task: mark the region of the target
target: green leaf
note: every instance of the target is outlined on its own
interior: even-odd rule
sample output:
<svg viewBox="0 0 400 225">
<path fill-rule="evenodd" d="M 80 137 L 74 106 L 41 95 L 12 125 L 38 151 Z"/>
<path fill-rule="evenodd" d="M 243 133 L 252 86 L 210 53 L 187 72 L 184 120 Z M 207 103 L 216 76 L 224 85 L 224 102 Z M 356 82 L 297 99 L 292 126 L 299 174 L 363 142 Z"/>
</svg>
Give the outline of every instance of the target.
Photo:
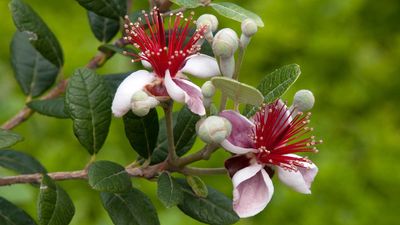
<svg viewBox="0 0 400 225">
<path fill-rule="evenodd" d="M 225 225 L 232 224 L 238 221 L 239 218 L 232 208 L 232 201 L 223 194 L 212 188 L 208 186 L 208 194 L 206 198 L 198 197 L 192 190 L 185 180 L 177 180 L 181 186 L 184 193 L 184 198 L 182 203 L 178 204 L 179 209 L 189 216 L 201 222 L 209 224 L 221 225 Z"/>
<path fill-rule="evenodd" d="M 222 2 L 218 3 L 211 3 L 210 6 L 221 15 L 226 17 L 230 19 L 237 20 L 235 21 L 241 22 L 246 19 L 249 18 L 253 20 L 259 27 L 264 27 L 264 24 L 261 18 L 256 14 L 237 5 L 233 3 L 227 2 Z"/>
<path fill-rule="evenodd" d="M 90 27 L 93 33 L 97 39 L 101 42 L 107 42 L 111 40 L 118 32 L 120 27 L 119 20 L 109 18 L 97 15 L 97 14 L 91 11 L 87 11 Z"/>
<path fill-rule="evenodd" d="M 12 0 L 9 5 L 10 10 L 12 14 L 13 20 L 15 25 L 19 31 L 24 32 L 28 35 L 30 41 L 36 49 L 40 52 L 42 56 L 48 60 L 57 67 L 61 67 L 64 63 L 63 54 L 60 44 L 55 36 L 44 22 L 40 17 L 30 6 L 26 4 L 21 0 Z"/>
<path fill-rule="evenodd" d="M 111 219 L 115 225 L 160 225 L 156 210 L 152 204 L 150 200 L 145 194 L 138 190 L 133 188 L 129 192 L 117 194 L 118 193 L 111 193 L 101 192 L 101 199 L 104 207 L 107 211 Z"/>
<path fill-rule="evenodd" d="M 122 81 L 129 75 L 132 74 L 129 72 L 127 73 L 115 74 L 105 75 L 101 77 L 103 77 L 105 82 L 108 87 L 110 94 L 111 97 L 113 98 L 117 89 Z"/>
<path fill-rule="evenodd" d="M 98 51 L 99 50 L 107 54 L 118 53 L 124 55 L 124 51 L 136 54 L 136 53 L 133 49 L 126 47 L 119 47 L 112 44 L 103 44 L 98 47 Z"/>
<path fill-rule="evenodd" d="M 68 225 L 70 222 L 75 212 L 74 206 L 70 198 L 66 192 L 46 175 L 42 179 L 38 201 L 38 217 L 40 225 Z"/>
<path fill-rule="evenodd" d="M 45 58 L 34 48 L 30 42 L 26 33 L 20 32 L 17 31 L 14 35 L 10 46 L 11 58 L 11 63 L 13 67 L 15 74 L 16 79 L 21 87 L 24 93 L 33 97 L 39 96 L 53 85 L 55 81 L 58 74 L 59 69 Z"/>
<path fill-rule="evenodd" d="M 208 195 L 208 189 L 206 185 L 201 179 L 200 177 L 196 176 L 192 176 L 188 175 L 190 176 L 186 176 L 186 180 L 189 185 L 194 193 L 199 197 L 206 198 Z"/>
<path fill-rule="evenodd" d="M 289 88 L 297 79 L 300 76 L 301 72 L 299 65 L 295 64 L 291 64 L 282 67 L 265 76 L 257 87 L 261 92 L 264 96 L 264 102 L 269 103 L 273 101 L 278 98 L 286 92 Z M 244 111 L 244 115 L 250 116 L 254 114 L 257 110 L 257 108 L 252 106 L 247 105 Z"/>
<path fill-rule="evenodd" d="M 157 193 L 159 200 L 163 203 L 165 207 L 169 208 L 174 206 L 182 202 L 183 198 L 183 193 L 179 185 L 171 175 L 167 172 L 164 172 L 159 176 L 158 181 L 158 186 Z"/>
<path fill-rule="evenodd" d="M 253 87 L 235 80 L 230 78 L 224 77 L 213 77 L 211 80 L 213 85 L 217 88 L 221 90 L 227 97 L 231 98 L 234 102 L 251 104 L 256 106 L 260 105 L 263 101 L 263 96 L 260 92 L 260 91 Z"/>
<path fill-rule="evenodd" d="M 196 8 L 200 6 L 204 6 L 203 5 L 199 0 L 169 0 L 172 2 L 180 6 L 190 9 Z"/>
<path fill-rule="evenodd" d="M 88 10 L 93 12 L 101 16 L 102 16 L 118 20 L 120 18 L 118 17 L 123 17 L 127 12 L 127 0 L 77 0 L 78 3 L 82 6 Z"/>
<path fill-rule="evenodd" d="M 0 166 L 17 172 L 17 173 L 24 174 L 42 173 L 46 173 L 46 169 L 41 165 L 41 163 L 31 156 L 25 153 L 12 150 L 0 150 Z"/>
<path fill-rule="evenodd" d="M 94 189 L 98 191 L 111 192 L 115 193 L 128 191 L 131 187 L 131 182 L 129 177 L 124 167 L 120 165 L 113 162 L 107 161 L 98 161 L 91 164 L 88 169 L 88 177 L 89 185 Z"/>
<path fill-rule="evenodd" d="M 65 108 L 64 97 L 58 97 L 53 99 L 39 100 L 35 100 L 28 103 L 27 102 L 27 106 L 39 113 L 47 116 L 59 118 L 69 118 L 69 115 L 65 112 Z"/>
<path fill-rule="evenodd" d="M 0 149 L 4 148 L 9 147 L 23 140 L 23 138 L 18 134 L 11 131 L 0 129 Z"/>
<path fill-rule="evenodd" d="M 131 111 L 126 114 L 123 118 L 125 127 L 125 133 L 132 147 L 138 154 L 146 159 L 150 157 L 155 147 L 159 130 L 159 125 L 157 111 L 153 108 L 145 117 L 141 117 L 134 115 Z"/>
<path fill-rule="evenodd" d="M 0 197 L 0 224 L 3 225 L 36 225 L 36 223 L 31 216 L 29 216 L 26 212 L 2 197 Z"/>
<path fill-rule="evenodd" d="M 178 115 L 174 114 L 174 136 L 175 148 L 178 156 L 181 156 L 188 152 L 192 147 L 195 141 L 196 137 L 196 132 L 195 128 L 197 121 L 201 118 L 196 114 L 192 113 L 189 108 L 185 106 L 179 111 Z M 159 137 L 155 148 L 153 153 L 151 163 L 154 164 L 165 160 L 167 156 L 168 152 L 168 142 L 166 134 L 165 119 L 163 118 L 160 122 L 160 128 Z"/>
<path fill-rule="evenodd" d="M 108 88 L 104 82 L 102 77 L 98 76 L 94 71 L 83 68 L 75 71 L 71 77 L 66 90 L 65 100 L 67 113 L 70 115 L 73 121 L 73 127 L 75 135 L 79 141 L 88 151 L 92 155 L 97 153 L 104 143 L 108 133 L 111 120 L 111 99 Z"/>
</svg>

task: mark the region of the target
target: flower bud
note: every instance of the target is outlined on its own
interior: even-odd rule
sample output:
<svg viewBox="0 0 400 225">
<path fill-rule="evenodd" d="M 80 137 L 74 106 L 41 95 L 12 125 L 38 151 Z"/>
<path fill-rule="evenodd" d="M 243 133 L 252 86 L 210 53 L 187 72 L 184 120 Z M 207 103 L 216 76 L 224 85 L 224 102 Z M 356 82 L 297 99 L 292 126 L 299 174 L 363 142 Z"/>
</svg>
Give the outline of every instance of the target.
<svg viewBox="0 0 400 225">
<path fill-rule="evenodd" d="M 207 143 L 220 143 L 224 140 L 230 135 L 232 128 L 230 122 L 226 119 L 222 117 L 216 116 L 211 116 L 207 118 L 202 120 L 201 120 L 197 123 L 196 128 L 197 133 L 201 140 L 202 140 Z"/>
<path fill-rule="evenodd" d="M 217 17 L 211 14 L 203 14 L 197 19 L 196 24 L 197 28 L 199 28 L 205 25 L 207 25 L 207 32 L 205 33 L 212 31 L 210 32 L 214 32 L 217 30 L 218 26 L 218 21 Z"/>
<path fill-rule="evenodd" d="M 241 24 L 241 27 L 242 33 L 248 37 L 252 37 L 257 31 L 258 29 L 257 25 L 253 20 L 248 18 L 249 19 L 245 19 Z"/>
<path fill-rule="evenodd" d="M 226 28 L 222 29 L 216 34 L 212 44 L 212 48 L 215 55 L 222 58 L 227 58 L 232 57 L 236 50 L 237 50 L 239 43 L 239 39 L 236 33 L 236 32 L 229 28 Z"/>
<path fill-rule="evenodd" d="M 312 109 L 313 105 L 314 105 L 315 99 L 312 92 L 308 90 L 299 90 L 294 96 L 293 106 L 296 107 L 298 111 L 304 112 L 309 110 Z"/>
<path fill-rule="evenodd" d="M 201 89 L 202 93 L 205 98 L 212 98 L 214 96 L 215 92 L 215 87 L 212 83 L 211 81 L 207 81 L 202 85 Z"/>
<path fill-rule="evenodd" d="M 131 99 L 131 109 L 134 114 L 141 117 L 147 115 L 149 112 L 151 108 L 153 108 L 159 104 L 159 101 L 155 99 L 157 98 L 151 97 L 145 92 L 143 91 L 139 91 L 134 94 L 133 95 Z"/>
</svg>

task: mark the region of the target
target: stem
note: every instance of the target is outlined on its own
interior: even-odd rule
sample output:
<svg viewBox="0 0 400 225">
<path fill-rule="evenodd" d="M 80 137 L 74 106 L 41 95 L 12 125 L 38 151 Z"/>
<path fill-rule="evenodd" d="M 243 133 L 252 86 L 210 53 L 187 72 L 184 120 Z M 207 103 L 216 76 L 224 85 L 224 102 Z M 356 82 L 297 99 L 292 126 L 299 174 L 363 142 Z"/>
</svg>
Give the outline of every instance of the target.
<svg viewBox="0 0 400 225">
<path fill-rule="evenodd" d="M 186 175 L 220 175 L 228 173 L 226 172 L 228 171 L 224 168 L 204 168 L 190 167 L 186 167 L 182 169 L 181 172 Z"/>
<path fill-rule="evenodd" d="M 238 57 L 237 57 L 235 65 L 235 71 L 233 77 L 233 79 L 238 80 L 240 72 L 240 70 L 244 57 L 244 55 L 246 47 L 241 45 L 240 43 L 239 48 Z"/>
<path fill-rule="evenodd" d="M 165 117 L 166 124 L 166 128 L 168 144 L 168 156 L 167 160 L 169 164 L 174 165 L 178 157 L 175 150 L 174 138 L 173 129 L 173 111 L 172 113 L 173 102 L 171 101 L 169 102 L 168 102 L 163 106 Z"/>
<path fill-rule="evenodd" d="M 205 146 L 200 150 L 198 151 L 197 152 L 177 160 L 178 162 L 177 164 L 181 167 L 192 163 L 201 160 L 208 160 L 213 152 L 218 149 L 218 146 L 214 144 L 209 144 Z"/>
</svg>

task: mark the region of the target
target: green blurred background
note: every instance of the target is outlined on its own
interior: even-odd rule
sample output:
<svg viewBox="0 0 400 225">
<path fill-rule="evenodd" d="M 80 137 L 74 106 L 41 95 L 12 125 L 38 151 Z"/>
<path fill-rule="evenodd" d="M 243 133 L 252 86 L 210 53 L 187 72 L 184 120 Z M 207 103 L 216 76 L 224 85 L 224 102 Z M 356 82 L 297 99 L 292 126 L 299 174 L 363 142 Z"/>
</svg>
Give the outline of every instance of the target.
<svg viewBox="0 0 400 225">
<path fill-rule="evenodd" d="M 237 223 L 242 225 L 259 224 L 352 224 L 398 224 L 400 204 L 400 150 L 398 142 L 400 141 L 398 105 L 400 101 L 400 0 L 285 0 L 256 0 L 252 1 L 234 1 L 240 5 L 259 14 L 266 25 L 254 37 L 247 51 L 241 74 L 241 81 L 254 85 L 266 74 L 283 65 L 297 62 L 301 67 L 303 75 L 283 98 L 290 100 L 297 89 L 310 89 L 315 93 L 316 101 L 312 121 L 317 137 L 324 138 L 324 144 L 319 147 L 320 153 L 310 157 L 319 167 L 320 171 L 312 187 L 313 194 L 308 196 L 293 192 L 274 179 L 275 193 L 267 209 L 253 218 L 243 219 Z M 25 137 L 25 141 L 16 145 L 15 149 L 34 155 L 51 171 L 82 169 L 90 157 L 73 136 L 71 120 L 60 120 L 36 114 L 27 122 L 14 129 Z M 24 0 L 40 14 L 58 38 L 63 47 L 65 59 L 64 75 L 68 76 L 78 67 L 84 66 L 97 51 L 99 44 L 90 31 L 85 10 L 74 1 L 62 0 L 53 1 Z M 23 106 L 25 99 L 14 79 L 9 60 L 9 44 L 15 30 L 7 5 L 9 1 L 1 0 L 0 8 L 0 124 L 11 117 Z M 69 192 L 76 206 L 76 212 L 71 225 L 112 225 L 101 205 L 98 194 L 83 181 L 62 181 L 61 185 Z M 113 119 L 109 137 L 98 157 L 126 164 L 134 160 L 136 156 L 125 138 L 121 119 Z M 155 183 L 134 178 L 133 184 L 147 193 L 158 209 L 161 224 L 201 224 L 184 215 L 177 208 L 165 209 L 157 199 Z M 0 195 L 20 206 L 36 219 L 36 203 L 38 190 L 28 185 L 15 185 L 11 187 L 0 187 Z M 116 73 L 135 69 L 126 57 L 115 56 L 102 68 L 97 71 L 101 74 Z M 205 177 L 206 182 L 231 197 L 231 181 L 225 176 Z M 203 166 L 221 166 L 227 154 L 220 150 L 209 162 L 199 164 Z M 239 32 L 239 23 L 221 18 L 220 27 L 232 27 Z M 133 1 L 133 10 L 145 8 L 147 1 Z M 13 174 L 5 170 L 0 170 L 1 176 Z M 212 9 L 203 9 L 200 11 L 213 13 Z"/>
</svg>

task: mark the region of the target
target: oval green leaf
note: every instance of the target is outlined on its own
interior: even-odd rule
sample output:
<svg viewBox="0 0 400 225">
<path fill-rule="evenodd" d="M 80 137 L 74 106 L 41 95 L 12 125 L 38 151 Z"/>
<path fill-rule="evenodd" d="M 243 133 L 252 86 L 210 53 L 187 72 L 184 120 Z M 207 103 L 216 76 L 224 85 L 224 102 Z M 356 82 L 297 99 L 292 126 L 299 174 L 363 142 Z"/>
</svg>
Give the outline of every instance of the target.
<svg viewBox="0 0 400 225">
<path fill-rule="evenodd" d="M 249 18 L 253 20 L 260 27 L 264 27 L 264 24 L 261 18 L 256 14 L 237 5 L 233 3 L 227 2 L 222 2 L 218 3 L 211 3 L 210 6 L 221 15 L 226 17 L 230 19 L 237 20 L 235 21 L 241 22 L 246 19 Z"/>
<path fill-rule="evenodd" d="M 109 18 L 97 15 L 97 14 L 91 11 L 87 11 L 90 27 L 93 33 L 97 39 L 101 42 L 109 42 L 118 32 L 120 27 L 119 20 Z"/>
<path fill-rule="evenodd" d="M 212 188 L 208 187 L 208 194 L 206 198 L 199 197 L 195 194 L 185 180 L 177 180 L 181 186 L 184 193 L 184 198 L 182 203 L 178 204 L 179 209 L 189 216 L 201 222 L 209 224 L 228 225 L 237 222 L 239 218 L 232 208 L 232 201 L 223 194 Z"/>
<path fill-rule="evenodd" d="M 257 88 L 261 92 L 264 97 L 264 102 L 269 103 L 273 101 L 278 98 L 285 93 L 301 74 L 300 66 L 296 64 L 291 64 L 282 67 L 265 76 L 261 81 Z M 245 109 L 243 114 L 249 116 L 253 115 L 257 110 L 257 108 L 253 106 L 247 105 Z"/>
<path fill-rule="evenodd" d="M 184 7 L 188 9 L 191 9 L 196 8 L 203 5 L 200 1 L 201 0 L 169 0 L 172 2 L 180 6 Z"/>
<path fill-rule="evenodd" d="M 132 147 L 138 154 L 146 159 L 150 157 L 155 147 L 157 140 L 159 129 L 159 124 L 157 111 L 153 108 L 146 116 L 142 117 L 136 116 L 130 111 L 123 117 L 125 129 L 125 133 Z"/>
<path fill-rule="evenodd" d="M 21 174 L 45 173 L 46 173 L 46 169 L 41 165 L 41 163 L 31 156 L 25 153 L 12 150 L 0 150 L 0 166 L 14 171 Z"/>
<path fill-rule="evenodd" d="M 15 77 L 19 84 L 25 94 L 33 97 L 37 97 L 50 88 L 54 83 L 57 77 L 59 70 L 58 68 L 45 58 L 34 48 L 30 42 L 26 33 L 20 32 L 17 31 L 14 35 L 10 46 L 11 58 L 11 63 L 15 73 Z"/>
<path fill-rule="evenodd" d="M 263 96 L 260 92 L 260 91 L 253 87 L 230 78 L 224 77 L 213 77 L 211 80 L 214 86 L 222 91 L 226 96 L 230 98 L 234 101 L 240 103 L 250 104 L 258 106 L 259 105 L 263 102 Z"/>
<path fill-rule="evenodd" d="M 69 115 L 65 112 L 65 108 L 64 97 L 58 97 L 58 98 L 42 100 L 35 100 L 28 103 L 27 104 L 28 107 L 43 115 L 64 119 L 69 117 Z"/>
<path fill-rule="evenodd" d="M 157 195 L 159 199 L 159 200 L 163 203 L 165 207 L 169 208 L 174 206 L 180 203 L 183 199 L 183 193 L 179 185 L 173 177 L 167 172 L 164 172 L 159 176 L 158 181 Z"/>
<path fill-rule="evenodd" d="M 64 63 L 63 54 L 60 44 L 55 36 L 49 28 L 44 22 L 41 18 L 30 6 L 26 4 L 21 0 L 12 0 L 9 5 L 12 15 L 15 26 L 17 27 L 19 31 L 27 33 L 30 41 L 36 49 L 40 52 L 42 56 L 48 60 L 57 67 L 61 67 Z"/>
<path fill-rule="evenodd" d="M 156 210 L 150 200 L 145 194 L 140 191 L 136 189 L 132 189 L 128 192 L 124 193 L 113 193 L 101 192 L 101 198 L 104 209 L 105 208 L 114 224 L 117 225 L 160 225 Z"/>
<path fill-rule="evenodd" d="M 0 198 L 0 224 L 3 225 L 36 225 L 36 223 L 31 216 L 30 216 L 23 210 L 19 208 L 18 207 L 7 200 L 1 197 Z"/>
<path fill-rule="evenodd" d="M 118 193 L 128 191 L 131 187 L 131 182 L 129 177 L 124 167 L 120 165 L 113 162 L 107 161 L 98 161 L 91 164 L 88 169 L 88 177 L 89 185 L 94 189 L 98 191 Z"/>
<path fill-rule="evenodd" d="M 18 134 L 11 131 L 0 129 L 0 149 L 5 148 L 12 146 L 17 143 L 23 140 L 22 136 L 21 136 Z"/>
<path fill-rule="evenodd" d="M 200 177 L 196 176 L 192 176 L 188 175 L 187 177 L 186 175 L 186 180 L 189 185 L 192 189 L 193 192 L 199 197 L 206 198 L 208 195 L 208 189 L 206 185 L 202 179 Z"/>
<path fill-rule="evenodd" d="M 75 208 L 70 198 L 66 192 L 46 175 L 42 179 L 38 201 L 38 217 L 40 225 L 68 225 L 72 219 L 75 212 Z"/>
<path fill-rule="evenodd" d="M 109 91 L 102 77 L 98 76 L 94 71 L 84 68 L 75 71 L 71 78 L 67 86 L 65 100 L 67 113 L 69 114 L 73 121 L 73 130 L 80 143 L 87 149 L 90 154 L 96 154 L 101 148 L 104 143 L 108 133 L 111 120 L 111 98 L 109 94 Z"/>
<path fill-rule="evenodd" d="M 118 17 L 123 17 L 127 12 L 127 0 L 77 0 L 78 3 L 82 6 L 88 10 L 93 12 L 101 16 L 102 16 L 118 20 L 120 18 Z"/>
</svg>

